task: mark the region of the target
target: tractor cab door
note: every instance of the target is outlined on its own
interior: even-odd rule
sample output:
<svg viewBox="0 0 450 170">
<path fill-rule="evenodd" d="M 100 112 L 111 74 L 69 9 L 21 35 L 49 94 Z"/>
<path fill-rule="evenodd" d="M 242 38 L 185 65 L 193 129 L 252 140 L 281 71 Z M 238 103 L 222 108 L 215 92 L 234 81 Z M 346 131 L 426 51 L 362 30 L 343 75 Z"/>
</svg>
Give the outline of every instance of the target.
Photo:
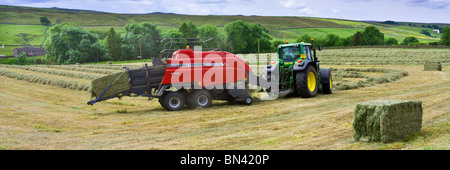
<svg viewBox="0 0 450 170">
<path fill-rule="evenodd" d="M 305 45 L 303 45 L 303 50 L 306 57 L 305 60 L 309 60 L 313 61 L 314 60 L 313 57 L 311 49 L 311 46 Z"/>
<path fill-rule="evenodd" d="M 305 54 L 306 58 L 303 60 L 309 60 L 314 62 L 316 66 L 316 69 L 319 71 L 320 70 L 319 65 L 319 63 L 317 59 L 314 54 L 313 55 L 314 50 L 312 50 L 312 46 L 308 45 L 304 45 L 303 48 L 303 50 Z"/>
<path fill-rule="evenodd" d="M 285 47 L 281 48 L 279 52 L 280 65 L 280 71 L 279 69 L 280 76 L 279 80 L 280 86 L 280 90 L 284 90 L 289 89 L 292 84 L 293 80 L 293 75 L 292 68 L 294 64 L 295 61 L 300 58 L 301 51 L 300 46 L 292 46 L 288 47 Z"/>
</svg>

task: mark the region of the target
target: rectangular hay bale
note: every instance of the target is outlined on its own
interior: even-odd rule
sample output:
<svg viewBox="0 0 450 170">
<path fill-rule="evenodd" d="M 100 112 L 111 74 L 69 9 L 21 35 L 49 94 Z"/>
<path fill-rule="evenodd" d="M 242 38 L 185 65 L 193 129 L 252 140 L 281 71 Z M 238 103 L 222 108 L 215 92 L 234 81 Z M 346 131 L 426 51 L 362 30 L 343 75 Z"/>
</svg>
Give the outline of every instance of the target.
<svg viewBox="0 0 450 170">
<path fill-rule="evenodd" d="M 129 90 L 130 86 L 128 82 L 128 75 L 127 71 L 124 71 L 124 73 L 120 72 L 108 75 L 92 80 L 91 83 L 92 88 L 91 89 L 91 96 L 96 98 L 100 96 L 116 78 L 120 77 L 101 97 L 100 99 L 126 90 Z M 119 75 L 123 74 L 122 75 L 122 76 Z"/>
<path fill-rule="evenodd" d="M 442 66 L 440 62 L 428 62 L 424 64 L 424 71 L 442 71 Z"/>
<path fill-rule="evenodd" d="M 357 104 L 355 109 L 353 125 L 354 131 L 354 136 L 355 140 L 364 140 L 370 142 L 391 142 L 401 140 L 408 136 L 421 130 L 423 110 L 421 101 L 384 100 L 376 100 Z"/>
</svg>

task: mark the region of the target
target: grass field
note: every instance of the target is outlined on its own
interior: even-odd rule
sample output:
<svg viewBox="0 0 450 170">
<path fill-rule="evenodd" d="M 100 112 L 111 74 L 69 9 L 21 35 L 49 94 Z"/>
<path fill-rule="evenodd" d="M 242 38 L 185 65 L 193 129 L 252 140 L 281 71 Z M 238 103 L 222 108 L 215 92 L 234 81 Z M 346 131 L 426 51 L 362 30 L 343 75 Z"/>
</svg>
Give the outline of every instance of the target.
<svg viewBox="0 0 450 170">
<path fill-rule="evenodd" d="M 0 55 L 13 56 L 14 49 L 16 48 L 20 48 L 22 47 L 15 46 L 11 46 L 5 45 L 4 48 L 0 48 Z"/>
<path fill-rule="evenodd" d="M 350 36 L 352 36 L 358 31 L 364 31 L 364 29 L 358 28 L 300 28 L 296 29 L 289 29 L 303 34 L 307 34 L 311 36 L 312 37 L 320 38 L 321 37 L 325 37 L 326 34 L 330 33 L 338 35 L 342 38 L 346 38 Z"/>
<path fill-rule="evenodd" d="M 232 104 L 222 101 L 213 101 L 212 107 L 205 109 L 184 110 L 177 112 L 169 112 L 162 108 L 157 101 L 141 97 L 127 97 L 113 99 L 90 106 L 85 103 L 91 99 L 89 91 L 43 83 L 35 78 L 30 81 L 0 75 L 0 130 L 0 149 L 295 149 L 376 149 L 404 149 L 408 150 L 421 149 L 450 149 L 450 125 L 448 121 L 450 117 L 450 66 L 444 64 L 443 71 L 423 71 L 423 65 L 415 65 L 413 60 L 408 63 L 392 65 L 363 65 L 353 64 L 339 65 L 322 63 L 322 67 L 332 67 L 336 83 L 350 83 L 367 80 L 369 78 L 381 78 L 396 70 L 405 72 L 409 74 L 394 81 L 376 83 L 370 86 L 346 90 L 335 89 L 331 95 L 319 95 L 314 98 L 304 99 L 293 95 L 271 101 L 256 101 L 250 106 Z M 424 110 L 422 130 L 402 141 L 387 144 L 378 142 L 368 143 L 354 141 L 352 133 L 353 112 L 357 103 L 384 98 L 385 99 L 422 100 Z M 78 83 L 87 83 L 93 78 L 119 71 L 126 63 L 119 63 L 119 65 L 70 65 L 54 66 L 50 65 L 18 66 L 0 66 L 0 74 L 6 71 L 27 76 L 70 81 Z M 319 53 L 319 59 L 326 61 L 327 56 L 322 57 L 325 50 Z M 329 51 L 336 54 L 347 49 Z M 136 67 L 144 63 L 134 63 L 129 65 Z M 411 49 L 418 53 L 424 49 Z M 376 70 L 386 70 L 389 72 L 373 72 Z M 438 57 L 448 59 L 445 54 Z M 446 51 L 436 51 L 437 55 Z M 379 60 L 387 60 L 381 56 Z M 432 51 L 426 51 L 429 55 Z"/>
<path fill-rule="evenodd" d="M 13 45 L 40 45 L 42 42 L 44 38 L 43 34 L 46 27 L 41 25 L 16 25 L 4 24 L 0 24 L 0 44 Z M 46 33 L 49 34 L 49 32 Z"/>
<path fill-rule="evenodd" d="M 43 31 L 46 27 L 39 25 L 39 17 L 45 16 L 51 20 L 53 24 L 59 24 L 64 22 L 68 22 L 76 24 L 88 30 L 97 31 L 107 31 L 113 26 L 118 33 L 124 34 L 125 30 L 123 26 L 129 23 L 140 22 L 151 22 L 157 25 L 162 32 L 172 29 L 178 29 L 183 22 L 191 21 L 198 26 L 206 24 L 217 25 L 219 33 L 224 34 L 223 26 L 235 20 L 243 20 L 250 23 L 259 24 L 267 29 L 274 40 L 287 40 L 291 42 L 295 41 L 298 37 L 304 34 L 308 34 L 316 38 L 322 37 L 328 33 L 332 33 L 344 38 L 351 36 L 358 31 L 362 31 L 364 27 L 374 25 L 382 31 L 385 35 L 385 39 L 392 37 L 397 39 L 400 43 L 406 37 L 411 36 L 415 36 L 423 43 L 436 42 L 440 40 L 440 34 L 432 33 L 431 37 L 419 33 L 423 29 L 431 31 L 431 28 L 427 28 L 407 26 L 396 26 L 338 19 L 302 17 L 255 16 L 221 16 L 211 15 L 205 16 L 193 15 L 153 14 L 120 14 L 100 12 L 80 11 L 72 11 L 52 9 L 8 6 L 0 5 L 0 31 L 0 44 L 15 45 L 39 45 L 43 40 Z M 5 50 L 7 52 L 0 51 L 0 53 L 12 53 Z M 35 25 L 26 25 L 28 24 L 37 24 Z"/>
</svg>

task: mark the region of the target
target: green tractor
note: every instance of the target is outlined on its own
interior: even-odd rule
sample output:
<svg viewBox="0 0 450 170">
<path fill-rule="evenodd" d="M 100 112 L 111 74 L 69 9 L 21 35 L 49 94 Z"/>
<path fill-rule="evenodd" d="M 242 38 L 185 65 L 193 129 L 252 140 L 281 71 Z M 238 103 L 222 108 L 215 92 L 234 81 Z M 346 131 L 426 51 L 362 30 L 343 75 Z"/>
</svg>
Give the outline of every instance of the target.
<svg viewBox="0 0 450 170">
<path fill-rule="evenodd" d="M 298 43 L 288 44 L 288 43 L 279 45 L 277 51 L 277 60 L 272 62 L 267 67 L 267 80 L 270 81 L 279 83 L 279 96 L 281 97 L 293 92 L 295 92 L 303 98 L 316 97 L 320 87 L 323 94 L 332 94 L 332 79 L 331 70 L 328 68 L 320 68 L 320 63 L 316 56 L 316 49 L 312 40 L 312 43 Z M 276 70 L 278 71 L 278 75 L 273 74 Z M 322 51 L 321 46 L 319 46 L 319 51 Z M 267 89 L 269 92 L 271 89 Z"/>
</svg>

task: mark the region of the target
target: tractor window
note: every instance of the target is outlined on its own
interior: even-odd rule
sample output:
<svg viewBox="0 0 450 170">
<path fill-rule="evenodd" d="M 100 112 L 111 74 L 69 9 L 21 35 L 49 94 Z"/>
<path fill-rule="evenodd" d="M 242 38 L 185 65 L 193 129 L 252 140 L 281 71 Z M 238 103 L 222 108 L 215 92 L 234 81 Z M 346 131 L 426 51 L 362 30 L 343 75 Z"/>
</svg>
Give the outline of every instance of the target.
<svg viewBox="0 0 450 170">
<path fill-rule="evenodd" d="M 312 60 L 312 56 L 310 46 L 303 46 L 304 48 L 304 52 L 306 56 L 306 57 L 308 60 Z"/>
<path fill-rule="evenodd" d="M 300 57 L 300 52 L 298 47 L 285 47 L 280 50 L 280 57 L 282 57 L 281 59 L 286 62 L 292 62 L 296 59 Z"/>
</svg>

